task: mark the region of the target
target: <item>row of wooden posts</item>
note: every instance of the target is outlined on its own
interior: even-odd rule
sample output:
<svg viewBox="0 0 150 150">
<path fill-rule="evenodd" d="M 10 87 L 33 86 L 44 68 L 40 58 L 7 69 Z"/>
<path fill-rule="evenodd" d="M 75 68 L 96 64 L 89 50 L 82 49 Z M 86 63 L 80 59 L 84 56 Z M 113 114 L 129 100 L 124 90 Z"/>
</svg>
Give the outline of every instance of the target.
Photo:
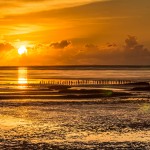
<svg viewBox="0 0 150 150">
<path fill-rule="evenodd" d="M 126 84 L 133 83 L 133 81 L 127 80 L 51 80 L 47 81 L 43 80 L 42 82 L 41 80 L 39 84 L 42 85 L 121 85 Z"/>
</svg>

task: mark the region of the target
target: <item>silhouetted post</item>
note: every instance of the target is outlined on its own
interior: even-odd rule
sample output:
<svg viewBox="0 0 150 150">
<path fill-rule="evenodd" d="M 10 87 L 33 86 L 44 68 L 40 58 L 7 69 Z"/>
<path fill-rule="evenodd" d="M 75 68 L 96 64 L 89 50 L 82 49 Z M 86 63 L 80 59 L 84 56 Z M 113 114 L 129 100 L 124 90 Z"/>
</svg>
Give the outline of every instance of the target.
<svg viewBox="0 0 150 150">
<path fill-rule="evenodd" d="M 108 80 L 107 81 L 106 79 L 105 84 L 108 85 Z"/>
</svg>

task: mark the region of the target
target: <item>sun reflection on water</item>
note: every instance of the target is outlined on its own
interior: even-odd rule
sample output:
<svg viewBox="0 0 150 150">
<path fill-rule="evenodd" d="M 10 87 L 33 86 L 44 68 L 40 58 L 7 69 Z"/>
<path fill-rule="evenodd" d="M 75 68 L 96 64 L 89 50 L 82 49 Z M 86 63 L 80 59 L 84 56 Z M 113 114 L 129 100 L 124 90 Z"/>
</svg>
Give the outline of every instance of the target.
<svg viewBox="0 0 150 150">
<path fill-rule="evenodd" d="M 18 68 L 18 81 L 19 87 L 22 87 L 20 88 L 25 87 L 26 87 L 26 86 L 28 83 L 27 72 L 27 68 L 25 67 L 20 67 L 22 68 Z"/>
<path fill-rule="evenodd" d="M 18 78 L 18 83 L 21 84 L 27 84 L 27 79 L 25 78 Z"/>
</svg>

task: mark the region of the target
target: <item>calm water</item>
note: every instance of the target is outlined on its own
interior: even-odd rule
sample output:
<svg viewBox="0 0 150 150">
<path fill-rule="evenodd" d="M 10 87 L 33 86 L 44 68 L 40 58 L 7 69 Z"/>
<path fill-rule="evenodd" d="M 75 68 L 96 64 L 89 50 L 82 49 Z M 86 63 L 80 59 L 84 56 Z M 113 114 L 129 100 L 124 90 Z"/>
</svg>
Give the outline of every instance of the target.
<svg viewBox="0 0 150 150">
<path fill-rule="evenodd" d="M 79 79 L 123 79 L 123 80 L 127 79 L 139 81 L 150 81 L 150 67 L 148 66 L 139 67 L 137 66 L 123 66 L 125 67 L 117 66 L 68 66 L 70 67 L 64 66 L 58 66 L 56 67 L 0 67 L 0 84 L 14 84 L 34 83 L 38 83 L 43 80 L 48 81 L 52 79 Z"/>
</svg>

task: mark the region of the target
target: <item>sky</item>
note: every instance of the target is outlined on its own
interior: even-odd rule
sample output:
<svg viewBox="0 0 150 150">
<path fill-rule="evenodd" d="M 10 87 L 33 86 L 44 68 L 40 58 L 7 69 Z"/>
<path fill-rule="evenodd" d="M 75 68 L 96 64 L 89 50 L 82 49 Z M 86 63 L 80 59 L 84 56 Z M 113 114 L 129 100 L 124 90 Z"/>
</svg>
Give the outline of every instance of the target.
<svg viewBox="0 0 150 150">
<path fill-rule="evenodd" d="M 13 66 L 48 65 L 150 65 L 150 34 L 149 30 L 150 24 L 150 0 L 70 0 L 0 0 L 0 66 Z M 17 50 L 21 47 L 26 47 L 27 52 L 19 54 Z"/>
</svg>

